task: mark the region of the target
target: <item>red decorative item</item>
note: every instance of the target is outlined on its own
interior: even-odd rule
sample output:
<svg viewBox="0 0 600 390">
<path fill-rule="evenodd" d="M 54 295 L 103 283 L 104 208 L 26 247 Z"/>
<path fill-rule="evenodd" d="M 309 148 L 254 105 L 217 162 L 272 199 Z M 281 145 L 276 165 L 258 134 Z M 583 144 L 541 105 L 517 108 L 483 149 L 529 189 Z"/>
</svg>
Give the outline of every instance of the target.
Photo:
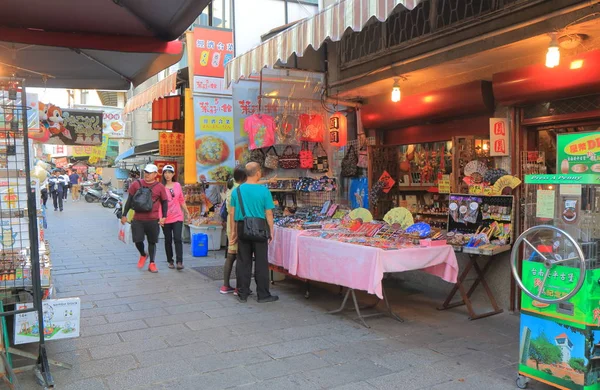
<svg viewBox="0 0 600 390">
<path fill-rule="evenodd" d="M 302 114 L 299 116 L 300 128 L 300 141 L 315 142 L 323 142 L 323 135 L 325 130 L 325 126 L 324 121 L 322 116 L 318 114 Z"/>
<path fill-rule="evenodd" d="M 345 115 L 340 112 L 336 112 L 330 117 L 329 122 L 329 127 L 330 145 L 340 147 L 347 145 L 347 119 Z"/>
<path fill-rule="evenodd" d="M 382 190 L 384 193 L 388 193 L 396 182 L 390 175 L 387 171 L 384 171 L 378 180 L 379 182 L 383 183 L 383 187 Z"/>
<path fill-rule="evenodd" d="M 300 166 L 301 169 L 312 169 L 313 167 L 313 155 L 312 151 L 308 149 L 308 144 L 305 142 L 303 142 L 301 151 L 299 152 Z"/>
</svg>

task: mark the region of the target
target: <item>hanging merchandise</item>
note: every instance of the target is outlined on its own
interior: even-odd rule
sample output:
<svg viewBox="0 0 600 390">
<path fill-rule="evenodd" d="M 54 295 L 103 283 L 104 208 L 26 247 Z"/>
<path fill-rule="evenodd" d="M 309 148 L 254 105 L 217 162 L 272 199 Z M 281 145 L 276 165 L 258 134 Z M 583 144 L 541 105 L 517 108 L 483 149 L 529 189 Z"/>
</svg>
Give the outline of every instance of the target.
<svg viewBox="0 0 600 390">
<path fill-rule="evenodd" d="M 330 145 L 339 147 L 347 145 L 347 119 L 344 113 L 336 112 L 330 118 L 329 123 L 329 127 Z"/>
<path fill-rule="evenodd" d="M 358 156 L 358 162 L 357 166 L 360 168 L 367 169 L 368 167 L 368 150 L 366 145 L 362 145 L 359 151 Z"/>
<path fill-rule="evenodd" d="M 328 160 L 328 156 L 326 151 L 323 147 L 321 143 L 317 143 L 313 148 L 312 155 L 313 153 L 313 165 L 311 171 L 314 173 L 327 173 L 329 170 Z"/>
<path fill-rule="evenodd" d="M 301 141 L 315 142 L 323 142 L 323 135 L 325 130 L 325 126 L 323 116 L 318 114 L 301 114 L 299 118 L 300 126 L 299 132 Z"/>
<path fill-rule="evenodd" d="M 256 162 L 263 166 L 265 162 L 265 155 L 262 149 L 255 149 L 250 152 L 250 157 L 249 161 L 252 162 Z"/>
<path fill-rule="evenodd" d="M 276 131 L 276 144 L 287 145 L 298 144 L 298 121 L 297 117 L 292 115 L 287 114 L 283 114 L 275 117 Z"/>
<path fill-rule="evenodd" d="M 251 150 L 273 146 L 275 142 L 275 123 L 274 118 L 269 115 L 259 114 L 254 114 L 244 120 L 244 129 L 248 135 L 249 139 L 249 149 Z"/>
<path fill-rule="evenodd" d="M 297 169 L 300 164 L 300 160 L 298 154 L 296 154 L 291 146 L 287 146 L 282 154 L 279 158 L 278 163 L 279 161 L 279 167 L 283 169 Z"/>
<path fill-rule="evenodd" d="M 358 175 L 358 156 L 355 149 L 353 145 L 350 145 L 347 152 L 343 158 L 341 164 L 341 175 L 344 177 L 353 177 Z"/>
<path fill-rule="evenodd" d="M 307 142 L 303 142 L 301 148 L 299 155 L 300 164 L 300 168 L 305 169 L 312 169 L 313 167 L 313 155 L 312 151 L 309 150 Z"/>
<path fill-rule="evenodd" d="M 359 178 L 354 178 L 350 179 L 350 183 L 348 192 L 351 208 L 368 208 L 369 206 L 368 178 L 364 177 Z"/>
<path fill-rule="evenodd" d="M 264 167 L 266 168 L 273 169 L 277 169 L 279 166 L 279 157 L 274 147 L 272 146 L 267 150 L 264 163 Z"/>
</svg>

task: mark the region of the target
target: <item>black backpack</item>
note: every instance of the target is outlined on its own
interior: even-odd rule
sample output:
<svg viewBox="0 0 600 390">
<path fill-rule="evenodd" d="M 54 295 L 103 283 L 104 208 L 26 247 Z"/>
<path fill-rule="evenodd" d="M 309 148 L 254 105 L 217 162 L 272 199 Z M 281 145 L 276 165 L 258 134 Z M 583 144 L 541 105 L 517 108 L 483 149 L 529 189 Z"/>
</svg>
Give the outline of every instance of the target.
<svg viewBox="0 0 600 390">
<path fill-rule="evenodd" d="M 159 183 L 155 183 L 149 187 L 143 187 L 141 180 L 138 180 L 140 187 L 133 196 L 132 200 L 131 207 L 135 212 L 149 212 L 152 210 L 154 203 L 152 199 L 152 188 Z"/>
</svg>

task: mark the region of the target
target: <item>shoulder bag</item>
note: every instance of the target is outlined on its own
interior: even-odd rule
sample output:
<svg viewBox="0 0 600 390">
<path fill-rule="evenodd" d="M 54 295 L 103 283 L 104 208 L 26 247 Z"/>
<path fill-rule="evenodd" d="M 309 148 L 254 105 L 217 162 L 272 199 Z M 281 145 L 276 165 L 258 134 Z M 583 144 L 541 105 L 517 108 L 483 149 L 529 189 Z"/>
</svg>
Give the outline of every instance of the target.
<svg viewBox="0 0 600 390">
<path fill-rule="evenodd" d="M 277 169 L 279 166 L 279 157 L 276 150 L 272 145 L 267 151 L 266 153 L 264 165 L 265 168 L 273 169 Z"/>
<path fill-rule="evenodd" d="M 252 217 L 247 217 L 246 215 L 240 187 L 236 189 L 241 211 L 243 218 L 243 229 L 240 236 L 242 240 L 257 242 L 267 242 L 270 238 L 270 230 L 267 223 L 266 219 L 262 218 Z"/>
<path fill-rule="evenodd" d="M 321 143 L 317 143 L 313 148 L 312 155 L 313 153 L 313 165 L 310 172 L 317 173 L 326 173 L 329 171 L 328 158 L 327 152 L 326 152 Z"/>
<path fill-rule="evenodd" d="M 291 146 L 287 146 L 282 154 L 279 158 L 278 162 L 280 168 L 285 169 L 297 169 L 300 164 L 299 156 L 296 154 Z"/>
<path fill-rule="evenodd" d="M 352 177 L 357 176 L 358 172 L 358 156 L 355 149 L 353 145 L 350 145 L 346 154 L 343 158 L 341 164 L 341 176 L 346 177 Z"/>
</svg>

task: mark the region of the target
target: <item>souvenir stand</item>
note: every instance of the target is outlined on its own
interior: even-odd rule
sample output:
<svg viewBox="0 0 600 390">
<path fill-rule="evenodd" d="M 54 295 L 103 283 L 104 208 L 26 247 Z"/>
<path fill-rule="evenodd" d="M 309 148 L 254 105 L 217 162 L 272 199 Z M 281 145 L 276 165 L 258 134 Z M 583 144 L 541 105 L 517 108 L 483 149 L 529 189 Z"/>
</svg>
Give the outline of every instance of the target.
<svg viewBox="0 0 600 390">
<path fill-rule="evenodd" d="M 44 215 L 39 203 L 40 181 L 32 175 L 32 146 L 28 136 L 28 125 L 31 108 L 27 104 L 24 80 L 13 78 L 0 78 L 0 222 L 2 231 L 0 245 L 0 289 L 2 308 L 0 314 L 2 333 L 0 352 L 1 359 L 0 374 L 5 381 L 9 381 L 12 387 L 16 385 L 16 372 L 32 369 L 41 385 L 47 388 L 53 387 L 53 380 L 50 373 L 44 334 L 39 329 L 44 329 L 44 319 L 41 301 L 49 296 L 51 288 L 50 272 L 51 268 L 49 252 L 43 238 L 43 227 Z M 38 330 L 36 334 L 39 339 L 38 356 L 10 347 L 7 319 L 22 315 L 34 311 L 37 315 L 37 323 L 32 325 Z M 13 368 L 11 354 L 35 360 L 37 364 L 30 366 Z M 68 365 L 51 361 L 50 363 L 68 367 Z"/>
</svg>

